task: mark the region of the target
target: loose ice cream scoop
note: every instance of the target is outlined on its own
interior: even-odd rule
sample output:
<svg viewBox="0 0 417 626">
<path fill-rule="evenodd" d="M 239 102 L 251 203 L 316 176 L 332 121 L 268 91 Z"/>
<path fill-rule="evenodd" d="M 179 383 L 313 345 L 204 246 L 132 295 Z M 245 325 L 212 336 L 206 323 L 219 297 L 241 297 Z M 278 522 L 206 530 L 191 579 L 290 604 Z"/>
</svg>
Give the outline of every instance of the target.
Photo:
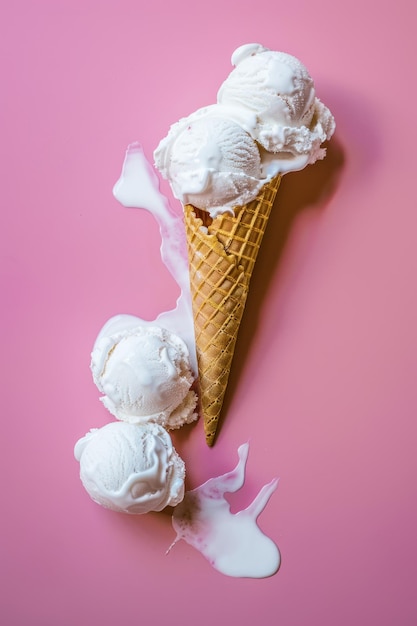
<svg viewBox="0 0 417 626">
<path fill-rule="evenodd" d="M 154 424 L 136 425 L 123 422 L 112 422 L 99 429 L 93 429 L 76 443 L 74 453 L 80 464 L 80 478 L 87 492 L 94 501 L 107 508 L 120 512 L 135 514 L 141 514 L 153 511 L 160 511 L 167 506 L 175 506 L 182 501 L 184 494 L 185 465 L 173 447 L 169 434 L 161 426 Z"/>
<path fill-rule="evenodd" d="M 133 423 L 155 422 L 169 429 L 177 428 L 196 419 L 197 415 L 195 411 L 197 402 L 196 393 L 191 389 L 194 379 L 190 365 L 189 355 L 186 345 L 177 335 L 157 326 L 138 326 L 117 332 L 109 336 L 100 334 L 93 348 L 91 366 L 94 381 L 99 389 L 104 395 L 101 399 L 106 408 L 118 419 Z"/>
</svg>

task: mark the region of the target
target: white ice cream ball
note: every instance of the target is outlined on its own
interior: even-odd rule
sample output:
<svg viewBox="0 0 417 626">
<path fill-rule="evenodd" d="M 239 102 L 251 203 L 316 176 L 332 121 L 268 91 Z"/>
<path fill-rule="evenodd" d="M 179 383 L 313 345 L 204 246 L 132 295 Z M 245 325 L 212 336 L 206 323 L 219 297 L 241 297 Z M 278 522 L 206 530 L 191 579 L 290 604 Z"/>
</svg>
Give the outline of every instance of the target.
<svg viewBox="0 0 417 626">
<path fill-rule="evenodd" d="M 103 394 L 102 401 L 106 407 L 116 418 L 134 423 L 152 421 L 168 428 L 176 428 L 197 418 L 195 411 L 197 400 L 195 393 L 191 389 L 194 379 L 191 369 L 188 350 L 181 338 L 165 329 L 154 326 L 140 326 L 108 337 L 104 336 L 99 338 L 95 345 L 92 355 L 91 367 L 95 383 Z"/>
<path fill-rule="evenodd" d="M 160 511 L 167 506 L 175 506 L 183 499 L 184 493 L 185 464 L 175 450 L 168 432 L 157 424 L 136 425 L 123 422 L 112 422 L 99 429 L 93 429 L 76 443 L 73 453 L 80 464 L 80 478 L 87 492 L 94 501 L 107 508 L 120 512 L 135 514 L 142 514 L 151 511 Z"/>
<path fill-rule="evenodd" d="M 229 119 L 215 116 L 212 108 L 207 116 L 190 118 L 187 124 L 182 123 L 180 131 L 173 140 L 170 148 L 167 172 L 175 195 L 185 204 L 191 204 L 202 209 L 231 206 L 244 204 L 256 195 L 262 174 L 260 153 L 257 144 L 240 125 Z"/>
<path fill-rule="evenodd" d="M 247 120 L 256 135 L 256 128 L 269 127 L 279 124 L 292 127 L 309 126 L 314 115 L 315 97 L 314 83 L 307 69 L 295 56 L 282 52 L 275 52 L 256 44 L 249 44 L 236 50 L 231 60 L 236 66 L 222 85 L 218 93 L 218 102 L 225 106 L 244 109 L 248 115 Z M 256 137 L 262 144 L 262 136 Z"/>
</svg>

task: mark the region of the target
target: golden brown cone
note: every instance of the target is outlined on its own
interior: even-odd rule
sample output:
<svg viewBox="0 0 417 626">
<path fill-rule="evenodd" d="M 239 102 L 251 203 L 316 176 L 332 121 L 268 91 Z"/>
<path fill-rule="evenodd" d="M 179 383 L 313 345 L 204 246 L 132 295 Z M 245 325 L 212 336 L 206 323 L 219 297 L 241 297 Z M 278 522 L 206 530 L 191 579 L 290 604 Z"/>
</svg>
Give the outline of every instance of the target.
<svg viewBox="0 0 417 626">
<path fill-rule="evenodd" d="M 235 214 L 222 214 L 212 220 L 206 212 L 189 205 L 184 205 L 184 215 L 189 254 L 190 277 L 199 377 L 201 409 L 207 445 L 213 446 L 230 371 L 237 337 L 246 301 L 251 276 L 262 239 L 281 179 L 278 175 L 264 186 L 256 199 L 244 206 L 235 208 Z"/>
</svg>

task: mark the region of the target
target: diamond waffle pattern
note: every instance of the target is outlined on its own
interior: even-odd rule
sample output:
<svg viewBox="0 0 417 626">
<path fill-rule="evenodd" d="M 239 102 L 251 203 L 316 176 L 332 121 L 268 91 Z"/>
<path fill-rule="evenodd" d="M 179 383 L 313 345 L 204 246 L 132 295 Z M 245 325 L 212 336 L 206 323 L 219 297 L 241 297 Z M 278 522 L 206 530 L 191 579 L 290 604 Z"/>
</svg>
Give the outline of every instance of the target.
<svg viewBox="0 0 417 626">
<path fill-rule="evenodd" d="M 256 199 L 247 205 L 236 209 L 234 216 L 227 214 L 219 215 L 207 226 L 203 225 L 207 215 L 190 205 L 183 207 L 188 246 L 190 271 L 190 278 L 199 373 L 200 399 L 207 444 L 213 446 L 230 372 L 237 336 L 245 305 L 251 276 L 262 239 L 281 179 L 280 175 L 264 186 Z"/>
</svg>

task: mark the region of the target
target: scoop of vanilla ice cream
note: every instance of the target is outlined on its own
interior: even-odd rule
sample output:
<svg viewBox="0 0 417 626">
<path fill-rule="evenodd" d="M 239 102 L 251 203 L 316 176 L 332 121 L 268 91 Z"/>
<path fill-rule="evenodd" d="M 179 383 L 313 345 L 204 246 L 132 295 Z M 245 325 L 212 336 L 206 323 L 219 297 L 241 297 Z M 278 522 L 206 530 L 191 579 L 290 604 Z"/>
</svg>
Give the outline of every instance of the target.
<svg viewBox="0 0 417 626">
<path fill-rule="evenodd" d="M 219 104 L 235 110 L 240 122 L 253 137 L 269 152 L 289 152 L 295 155 L 304 154 L 309 157 L 303 166 L 323 157 L 324 153 L 320 148 L 321 143 L 330 138 L 335 128 L 334 119 L 329 110 L 316 98 L 314 83 L 305 66 L 295 57 L 284 52 L 272 51 L 258 44 L 247 44 L 237 49 L 232 56 L 232 63 L 235 67 L 219 89 L 217 100 Z"/>
<path fill-rule="evenodd" d="M 172 126 L 168 135 L 160 144 L 154 154 L 156 166 L 160 169 L 165 178 L 169 179 L 175 196 L 184 204 L 190 204 L 209 211 L 212 217 L 239 204 L 244 204 L 252 199 L 263 184 L 261 162 L 258 146 L 248 133 L 239 125 L 226 117 L 216 116 L 216 108 L 208 107 L 200 110 Z"/>
<path fill-rule="evenodd" d="M 122 422 L 112 422 L 99 429 L 93 429 L 77 442 L 73 452 L 80 465 L 80 478 L 87 492 L 94 501 L 107 508 L 120 512 L 135 514 L 141 514 L 153 511 L 160 511 L 167 506 L 176 506 L 184 497 L 185 464 L 174 448 L 168 432 L 158 424 L 147 424 L 139 425 Z"/>
<path fill-rule="evenodd" d="M 225 105 L 239 107 L 251 112 L 262 124 L 277 124 L 294 126 L 309 125 L 313 117 L 315 92 L 313 82 L 306 68 L 295 56 L 282 52 L 274 52 L 257 44 L 250 44 L 237 48 L 232 57 L 232 63 L 235 68 L 221 86 L 218 95 L 218 102 Z"/>
<path fill-rule="evenodd" d="M 155 422 L 169 429 L 177 428 L 196 419 L 197 415 L 196 410 L 197 398 L 195 392 L 191 389 L 194 379 L 191 369 L 188 350 L 184 342 L 177 335 L 157 326 L 138 326 L 109 336 L 99 335 L 92 352 L 91 367 L 95 384 L 104 395 L 101 399 L 106 408 L 118 419 L 133 423 Z"/>
</svg>

